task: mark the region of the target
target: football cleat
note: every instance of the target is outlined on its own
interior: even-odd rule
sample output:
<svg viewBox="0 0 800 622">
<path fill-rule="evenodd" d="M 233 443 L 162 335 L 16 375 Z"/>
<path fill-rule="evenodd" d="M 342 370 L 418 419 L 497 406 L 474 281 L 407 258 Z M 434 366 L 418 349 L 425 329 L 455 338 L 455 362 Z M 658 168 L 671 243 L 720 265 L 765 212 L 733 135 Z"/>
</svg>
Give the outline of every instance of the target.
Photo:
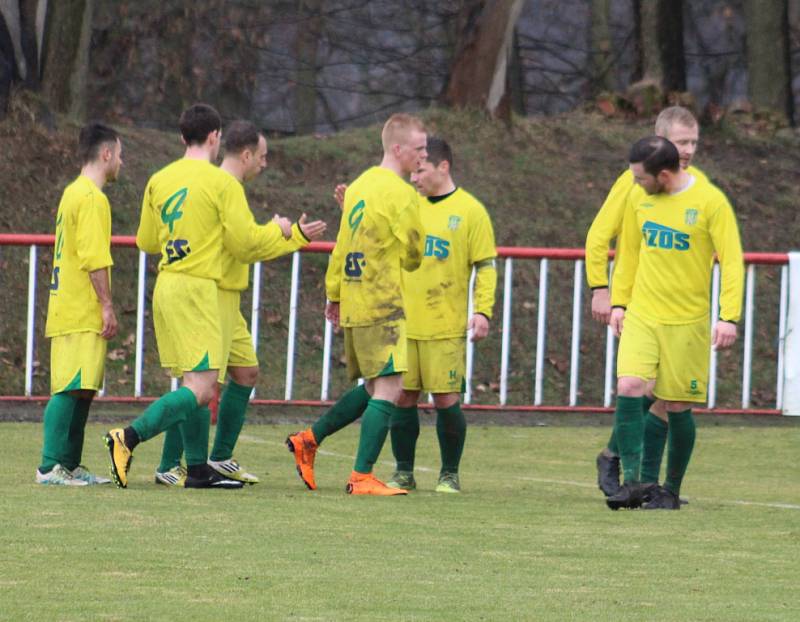
<svg viewBox="0 0 800 622">
<path fill-rule="evenodd" d="M 679 496 L 663 486 L 657 486 L 655 490 L 651 493 L 649 502 L 644 505 L 642 509 L 649 510 L 680 510 L 681 502 Z"/>
<path fill-rule="evenodd" d="M 185 488 L 217 489 L 239 489 L 244 487 L 243 482 L 230 479 L 220 474 L 210 467 L 206 465 L 206 469 L 200 476 L 194 476 L 187 474 L 184 485 Z"/>
<path fill-rule="evenodd" d="M 439 476 L 438 482 L 435 491 L 441 493 L 461 493 L 459 477 L 458 473 L 445 472 Z"/>
<path fill-rule="evenodd" d="M 125 444 L 124 439 L 124 431 L 121 427 L 109 431 L 103 438 L 104 441 L 109 451 L 111 460 L 111 471 L 112 477 L 116 485 L 121 488 L 127 488 L 127 476 L 132 459 L 132 453 Z"/>
<path fill-rule="evenodd" d="M 178 465 L 164 472 L 156 471 L 154 480 L 156 484 L 158 484 L 170 487 L 184 487 L 187 475 L 187 469 L 182 465 Z"/>
<path fill-rule="evenodd" d="M 84 481 L 89 485 L 98 485 L 109 484 L 111 483 L 111 479 L 99 476 L 92 473 L 83 465 L 78 465 L 71 473 L 73 478 L 79 480 Z"/>
<path fill-rule="evenodd" d="M 294 454 L 297 473 L 305 484 L 310 490 L 316 490 L 316 485 L 314 475 L 314 465 L 315 457 L 318 446 L 310 428 L 287 437 L 286 442 L 288 450 Z"/>
<path fill-rule="evenodd" d="M 410 490 L 416 490 L 417 485 L 412 471 L 395 471 L 389 480 L 387 480 L 386 485 L 391 488 Z"/>
<path fill-rule="evenodd" d="M 61 465 L 57 463 L 49 473 L 42 474 L 37 468 L 36 475 L 36 482 L 40 484 L 51 485 L 80 486 L 85 486 L 89 483 L 83 480 L 74 478 L 71 472 Z"/>
<path fill-rule="evenodd" d="M 607 506 L 612 510 L 617 510 L 621 508 L 634 509 L 638 508 L 642 505 L 645 489 L 639 482 L 633 483 L 626 483 L 621 486 L 617 494 L 611 496 L 606 499 Z"/>
<path fill-rule="evenodd" d="M 620 488 L 620 458 L 617 456 L 607 456 L 603 451 L 596 457 L 597 476 L 598 488 L 608 497 L 616 495 Z"/>
<path fill-rule="evenodd" d="M 235 458 L 219 461 L 208 460 L 208 465 L 220 474 L 227 478 L 239 481 L 248 484 L 255 484 L 260 482 L 258 477 L 244 470 Z"/>
<path fill-rule="evenodd" d="M 372 473 L 364 474 L 353 471 L 346 486 L 346 493 L 353 495 L 365 495 L 384 496 L 407 495 L 407 491 L 403 489 L 391 488 L 376 478 Z"/>
</svg>

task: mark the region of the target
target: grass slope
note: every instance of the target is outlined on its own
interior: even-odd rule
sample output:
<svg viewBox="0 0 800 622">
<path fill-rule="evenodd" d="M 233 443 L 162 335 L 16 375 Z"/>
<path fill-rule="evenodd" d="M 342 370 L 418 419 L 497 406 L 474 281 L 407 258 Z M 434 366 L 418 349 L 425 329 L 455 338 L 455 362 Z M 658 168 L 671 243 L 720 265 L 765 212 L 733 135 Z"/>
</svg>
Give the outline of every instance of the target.
<svg viewBox="0 0 800 622">
<path fill-rule="evenodd" d="M 485 202 L 493 217 L 498 245 L 582 246 L 585 233 L 613 180 L 624 168 L 627 149 L 633 140 L 652 131 L 650 122 L 608 119 L 594 113 L 578 112 L 547 118 L 514 119 L 510 127 L 488 121 L 480 114 L 432 109 L 424 114 L 430 129 L 450 139 L 456 154 L 455 179 Z M 734 199 L 746 250 L 783 251 L 796 247 L 800 227 L 791 215 L 797 200 L 794 178 L 800 166 L 798 140 L 753 132 L 747 128 L 725 123 L 703 132 L 697 163 Z M 295 218 L 305 211 L 328 221 L 332 240 L 340 217 L 330 194 L 336 183 L 349 181 L 379 159 L 378 127 L 368 127 L 326 137 L 310 136 L 270 139 L 269 169 L 247 188 L 252 208 L 261 222 L 277 211 Z M 78 171 L 71 155 L 77 128 L 64 122 L 50 131 L 38 121 L 37 103 L 17 98 L 11 116 L 0 124 L 0 198 L 0 231 L 51 232 L 61 191 Z M 115 234 L 135 234 L 142 189 L 150 174 L 182 153 L 177 136 L 129 126 L 123 130 L 125 167 L 120 182 L 108 187 Z M 25 304 L 27 285 L 27 248 L 0 248 L 0 331 L 0 381 L 4 393 L 21 394 L 24 388 Z M 259 352 L 263 363 L 259 396 L 283 398 L 286 363 L 290 261 L 285 258 L 264 266 Z M 509 403 L 531 403 L 539 270 L 537 262 L 517 261 L 514 268 Z M 318 399 L 321 364 L 324 256 L 304 256 L 294 397 Z M 565 404 L 568 395 L 573 268 L 571 263 L 551 263 L 545 391 L 545 403 Z M 122 326 L 119 336 L 110 343 L 107 383 L 111 394 L 132 395 L 133 335 L 135 328 L 135 252 L 121 249 L 115 253 L 115 294 Z M 778 269 L 762 268 L 758 272 L 754 351 L 753 406 L 774 405 Z M 592 323 L 585 303 L 583 319 L 580 404 L 601 404 L 605 332 Z M 477 402 L 498 403 L 494 389 L 500 373 L 501 306 L 499 297 L 489 339 L 478 348 L 473 383 L 487 388 L 475 396 Z M 42 337 L 51 260 L 49 249 L 41 249 L 38 291 L 35 394 L 47 394 L 49 347 Z M 720 355 L 719 405 L 737 406 L 740 398 L 742 340 L 734 350 Z M 152 328 L 147 321 L 145 393 L 158 394 L 168 386 L 157 365 Z M 346 385 L 342 364 L 334 368 L 333 396 Z M 155 262 L 149 261 L 150 276 L 155 277 Z M 341 344 L 337 342 L 336 361 L 341 355 Z"/>
<path fill-rule="evenodd" d="M 794 621 L 800 616 L 800 590 L 795 577 L 800 540 L 800 471 L 795 456 L 800 437 L 798 426 L 757 428 L 709 425 L 704 418 L 699 429 L 697 451 L 683 489 L 691 503 L 679 512 L 608 511 L 596 486 L 593 458 L 606 430 L 588 427 L 471 427 L 462 471 L 463 495 L 453 497 L 432 493 L 439 461 L 433 427 L 423 426 L 417 464 L 420 490 L 404 498 L 353 498 L 343 492 L 359 430 L 351 427 L 327 440 L 317 463 L 319 491 L 306 492 L 281 441 L 294 428 L 268 425 L 246 427 L 238 449 L 242 462 L 265 479 L 262 484 L 239 491 L 166 490 L 151 483 L 159 443 L 146 443 L 137 449 L 129 488 L 60 489 L 32 483 L 42 427 L 27 423 L 0 423 L 0 452 L 5 458 L 0 478 L 4 524 L 0 539 L 0 620 L 270 620 L 523 620 Z M 84 461 L 92 468 L 105 470 L 107 457 L 99 437 L 104 428 L 95 424 L 88 427 Z M 382 461 L 377 474 L 387 476 L 392 466 Z"/>
</svg>

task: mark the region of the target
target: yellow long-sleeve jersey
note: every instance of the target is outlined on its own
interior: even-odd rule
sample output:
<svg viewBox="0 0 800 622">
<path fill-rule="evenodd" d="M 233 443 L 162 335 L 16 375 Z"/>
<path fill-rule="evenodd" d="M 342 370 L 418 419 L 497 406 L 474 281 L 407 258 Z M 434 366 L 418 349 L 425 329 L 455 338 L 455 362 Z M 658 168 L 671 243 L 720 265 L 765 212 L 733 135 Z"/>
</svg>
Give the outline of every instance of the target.
<svg viewBox="0 0 800 622">
<path fill-rule="evenodd" d="M 367 326 L 405 317 L 401 270 L 416 270 L 421 263 L 425 244 L 424 228 L 420 220 L 418 196 L 415 190 L 392 171 L 381 167 L 372 167 L 360 175 L 347 189 L 335 248 L 330 258 L 326 276 L 326 292 L 329 300 L 340 303 L 340 325 L 347 327 Z"/>
<path fill-rule="evenodd" d="M 737 322 L 740 318 L 744 278 L 743 255 L 736 219 L 730 204 L 724 194 L 710 182 L 695 178 L 689 188 L 677 193 L 649 195 L 638 187 L 629 194 L 631 216 L 624 219 L 621 242 L 613 277 L 611 295 L 612 305 L 625 307 L 640 316 L 665 324 L 681 324 L 694 322 L 708 316 L 710 303 L 709 293 L 714 253 L 716 252 L 721 268 L 720 319 Z"/>
<path fill-rule="evenodd" d="M 56 220 L 56 236 L 45 333 L 49 337 L 84 331 L 100 333 L 102 329 L 102 309 L 88 273 L 105 268 L 110 268 L 113 264 L 110 252 L 111 228 L 110 204 L 105 194 L 90 179 L 81 175 L 64 190 L 58 209 Z"/>
<path fill-rule="evenodd" d="M 611 242 L 620 235 L 626 213 L 627 198 L 632 189 L 636 186 L 633 175 L 629 169 L 618 177 L 597 214 L 587 234 L 585 246 L 586 258 L 586 274 L 589 288 L 608 287 L 608 253 Z M 698 180 L 708 181 L 704 173 L 691 165 L 686 171 Z"/>
<path fill-rule="evenodd" d="M 424 255 L 419 269 L 413 272 L 403 272 L 408 337 L 419 340 L 429 340 L 464 336 L 467 325 L 469 279 L 474 264 L 477 268 L 473 299 L 473 311 L 491 318 L 494 304 L 497 273 L 493 261 L 497 254 L 492 224 L 484 206 L 468 192 L 459 188 L 439 201 L 420 197 L 420 217 L 426 233 Z"/>
</svg>

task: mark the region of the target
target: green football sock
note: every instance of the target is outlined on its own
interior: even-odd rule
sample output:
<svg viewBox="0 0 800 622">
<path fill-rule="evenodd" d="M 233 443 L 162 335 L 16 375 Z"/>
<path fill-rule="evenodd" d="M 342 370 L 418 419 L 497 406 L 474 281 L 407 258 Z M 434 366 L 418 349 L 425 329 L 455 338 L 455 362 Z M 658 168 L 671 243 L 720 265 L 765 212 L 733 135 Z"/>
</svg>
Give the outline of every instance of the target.
<svg viewBox="0 0 800 622">
<path fill-rule="evenodd" d="M 210 411 L 208 406 L 198 406 L 193 411 L 179 427 L 183 440 L 185 451 L 185 455 L 187 466 L 206 465 L 208 457 L 208 448 L 210 428 Z"/>
<path fill-rule="evenodd" d="M 616 403 L 615 418 L 615 431 L 619 449 L 620 458 L 622 463 L 625 483 L 638 482 L 640 477 L 640 469 L 643 431 L 642 397 L 633 397 L 619 396 Z"/>
<path fill-rule="evenodd" d="M 389 423 L 396 407 L 390 401 L 373 399 L 369 400 L 367 407 L 363 415 L 358 450 L 354 470 L 364 474 L 372 472 L 374 465 L 380 454 L 388 432 Z"/>
<path fill-rule="evenodd" d="M 67 441 L 67 452 L 63 466 L 70 470 L 75 469 L 81 462 L 85 431 L 85 427 L 92 402 L 92 398 L 77 398 L 73 411 Z"/>
<path fill-rule="evenodd" d="M 42 459 L 39 471 L 44 474 L 49 472 L 58 464 L 62 464 L 67 459 L 68 445 L 67 441 L 73 412 L 78 399 L 66 393 L 57 393 L 52 396 L 45 407 L 43 418 L 43 438 Z"/>
<path fill-rule="evenodd" d="M 327 411 L 313 424 L 311 428 L 315 439 L 318 445 L 328 436 L 345 427 L 357 419 L 361 417 L 367 407 L 370 397 L 365 385 L 358 385 L 348 391 Z"/>
<path fill-rule="evenodd" d="M 130 427 L 134 429 L 140 441 L 146 441 L 178 423 L 187 419 L 197 407 L 197 401 L 192 391 L 186 387 L 181 387 L 175 391 L 166 394 L 151 404 L 142 415 L 132 422 Z"/>
<path fill-rule="evenodd" d="M 415 453 L 416 445 L 420 430 L 419 414 L 416 406 L 409 407 L 395 407 L 390 424 L 390 434 L 393 454 L 396 462 L 396 470 L 412 472 L 414 468 Z"/>
<path fill-rule="evenodd" d="M 184 424 L 180 423 L 169 428 L 165 431 L 160 464 L 157 470 L 162 473 L 166 472 L 180 464 L 183 453 L 183 439 L 180 427 Z"/>
<path fill-rule="evenodd" d="M 619 449 L 617 441 L 615 429 L 612 426 L 612 431 L 609 440 L 607 444 L 607 448 L 609 452 L 615 455 L 619 455 Z"/>
<path fill-rule="evenodd" d="M 657 483 L 659 476 L 663 455 L 668 433 L 668 424 L 652 413 L 648 412 L 644 418 L 643 444 L 641 466 L 641 481 L 644 483 Z"/>
<path fill-rule="evenodd" d="M 436 429 L 440 447 L 441 463 L 440 474 L 447 473 L 457 473 L 458 471 L 466 436 L 466 420 L 460 407 L 460 403 L 458 402 L 447 408 L 437 408 L 437 414 Z"/>
<path fill-rule="evenodd" d="M 681 484 L 691 458 L 695 441 L 696 433 L 695 423 L 691 409 L 680 412 L 669 412 L 668 435 L 668 443 L 669 449 L 668 453 L 666 474 L 664 486 L 675 494 L 679 496 Z"/>
<path fill-rule="evenodd" d="M 244 423 L 252 387 L 241 385 L 230 379 L 220 398 L 214 444 L 210 457 L 212 461 L 223 461 L 232 458 L 235 446 Z"/>
</svg>

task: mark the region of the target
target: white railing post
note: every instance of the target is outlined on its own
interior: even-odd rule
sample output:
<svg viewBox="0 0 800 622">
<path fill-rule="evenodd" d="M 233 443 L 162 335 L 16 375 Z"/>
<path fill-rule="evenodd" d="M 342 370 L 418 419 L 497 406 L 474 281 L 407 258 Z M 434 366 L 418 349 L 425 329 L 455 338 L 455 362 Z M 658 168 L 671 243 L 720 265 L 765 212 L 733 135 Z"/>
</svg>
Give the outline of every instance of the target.
<svg viewBox="0 0 800 622">
<path fill-rule="evenodd" d="M 789 256 L 788 283 L 788 303 L 787 308 L 784 346 L 783 395 L 783 406 L 782 411 L 784 415 L 800 416 L 800 252 L 791 252 Z"/>
<path fill-rule="evenodd" d="M 252 303 L 251 308 L 251 337 L 254 350 L 257 356 L 259 336 L 259 319 L 261 282 L 262 270 L 262 262 L 256 262 L 253 267 Z M 254 386 L 248 399 L 252 400 L 255 396 L 256 390 Z"/>
<path fill-rule="evenodd" d="M 146 280 L 146 266 L 147 256 L 145 252 L 139 250 L 137 289 L 136 334 L 135 358 L 134 381 L 134 397 L 142 397 L 143 387 L 144 339 L 144 323 Z"/>
<path fill-rule="evenodd" d="M 543 257 L 540 262 L 537 321 L 536 356 L 535 361 L 534 405 L 538 406 L 542 404 L 543 397 L 544 361 L 545 356 L 546 340 L 547 298 L 548 296 L 548 274 L 549 260 Z"/>
<path fill-rule="evenodd" d="M 776 410 L 783 410 L 784 374 L 785 368 L 784 349 L 786 338 L 787 310 L 788 304 L 788 285 L 789 267 L 785 265 L 781 267 L 779 303 L 777 362 L 776 405 Z"/>
<path fill-rule="evenodd" d="M 717 357 L 717 352 L 712 346 L 710 349 L 708 390 L 707 405 L 710 409 L 715 407 L 716 403 Z M 718 319 L 719 309 L 720 273 L 718 264 L 715 264 L 713 269 L 712 276 L 711 309 L 711 315 L 710 322 L 712 331 Z"/>
<path fill-rule="evenodd" d="M 292 256 L 292 266 L 289 321 L 289 325 L 287 341 L 287 362 L 286 375 L 285 400 L 292 400 L 293 384 L 294 361 L 298 296 L 301 260 L 299 251 L 295 251 Z"/>
<path fill-rule="evenodd" d="M 464 404 L 470 404 L 472 395 L 471 391 L 472 385 L 472 380 L 474 357 L 474 344 L 471 340 L 471 331 L 468 330 L 466 337 L 466 353 L 465 376 L 465 381 Z M 476 269 L 473 267 L 470 278 L 468 290 L 468 313 L 467 317 L 469 322 L 473 314 L 473 308 L 474 283 L 476 276 Z"/>
<path fill-rule="evenodd" d="M 29 397 L 32 395 L 33 363 L 33 358 L 35 334 L 35 310 L 36 288 L 37 248 L 35 244 L 31 244 L 29 252 L 29 270 L 27 320 L 26 347 L 25 395 Z"/>
<path fill-rule="evenodd" d="M 332 343 L 333 329 L 333 324 L 325 318 L 325 323 L 323 349 L 323 363 L 321 385 L 320 399 L 324 401 L 328 400 L 330 379 L 330 360 Z"/>
<path fill-rule="evenodd" d="M 742 398 L 741 397 L 742 408 L 750 408 L 752 354 L 753 332 L 754 299 L 755 279 L 755 266 L 751 263 L 747 268 L 745 303 L 744 342 L 743 361 Z"/>
<path fill-rule="evenodd" d="M 513 281 L 513 261 L 511 257 L 507 257 L 505 263 L 504 277 L 503 308 L 503 322 L 501 348 L 501 366 L 500 389 L 500 404 L 505 406 L 507 399 L 508 379 L 510 348 L 511 316 L 511 308 Z"/>
<path fill-rule="evenodd" d="M 573 296 L 572 331 L 571 350 L 570 377 L 569 405 L 574 407 L 577 403 L 577 397 L 579 378 L 579 365 L 581 321 L 582 273 L 583 261 L 578 259 L 575 263 L 574 273 Z"/>
</svg>

